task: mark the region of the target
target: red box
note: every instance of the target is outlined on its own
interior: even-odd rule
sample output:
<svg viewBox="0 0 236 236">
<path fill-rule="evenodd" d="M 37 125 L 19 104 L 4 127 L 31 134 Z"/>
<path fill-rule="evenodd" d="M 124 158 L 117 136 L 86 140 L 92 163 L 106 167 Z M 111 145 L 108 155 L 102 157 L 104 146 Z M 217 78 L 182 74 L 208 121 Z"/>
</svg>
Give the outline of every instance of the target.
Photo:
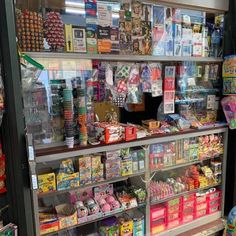
<svg viewBox="0 0 236 236">
<path fill-rule="evenodd" d="M 200 211 L 204 209 L 207 209 L 207 203 L 206 202 L 202 202 L 204 203 L 197 204 L 195 209 L 197 210 L 195 211 Z"/>
<path fill-rule="evenodd" d="M 216 212 L 219 211 L 220 205 L 221 204 L 214 204 L 216 205 L 209 206 L 207 209 L 207 214 L 211 214 Z"/>
<path fill-rule="evenodd" d="M 124 128 L 124 139 L 125 141 L 129 141 L 137 139 L 137 128 L 133 126 L 123 125 L 122 125 Z"/>
<path fill-rule="evenodd" d="M 166 210 L 165 206 L 161 205 L 156 205 L 158 206 L 152 206 L 150 210 L 150 225 L 151 235 L 156 235 L 161 232 L 165 230 L 166 228 Z"/>
<path fill-rule="evenodd" d="M 217 191 L 207 194 L 207 199 L 210 200 L 216 199 L 220 198 L 221 194 L 221 191 L 219 190 L 215 190 Z"/>
<path fill-rule="evenodd" d="M 40 226 L 40 235 L 43 235 L 55 232 L 59 230 L 59 221 L 54 221 L 54 222 L 42 224 Z"/>
<path fill-rule="evenodd" d="M 196 195 L 194 192 L 193 194 L 189 194 L 182 196 L 182 201 L 185 202 L 193 200 L 195 201 L 196 197 Z"/>
<path fill-rule="evenodd" d="M 181 221 L 179 217 L 178 219 L 168 222 L 167 221 L 167 225 L 168 229 L 174 228 L 180 225 Z"/>
<path fill-rule="evenodd" d="M 96 139 L 106 144 L 108 144 L 118 142 L 123 140 L 123 132 L 124 128 L 121 125 L 117 124 L 112 124 L 105 122 L 97 122 L 95 123 L 94 123 L 96 134 L 95 132 Z"/>
<path fill-rule="evenodd" d="M 203 210 L 195 211 L 195 218 L 199 218 L 205 216 L 207 213 L 207 209 L 201 209 Z"/>
<path fill-rule="evenodd" d="M 166 208 L 162 205 L 158 205 L 156 206 L 152 206 L 150 210 L 150 218 L 151 222 L 161 218 L 165 218 L 166 214 Z"/>
<path fill-rule="evenodd" d="M 182 224 L 190 222 L 194 220 L 194 213 L 190 214 L 183 214 L 181 218 L 182 222 Z"/>
<path fill-rule="evenodd" d="M 206 202 L 207 198 L 207 195 L 206 194 L 201 196 L 196 196 L 196 204 L 203 203 L 201 202 Z"/>
</svg>

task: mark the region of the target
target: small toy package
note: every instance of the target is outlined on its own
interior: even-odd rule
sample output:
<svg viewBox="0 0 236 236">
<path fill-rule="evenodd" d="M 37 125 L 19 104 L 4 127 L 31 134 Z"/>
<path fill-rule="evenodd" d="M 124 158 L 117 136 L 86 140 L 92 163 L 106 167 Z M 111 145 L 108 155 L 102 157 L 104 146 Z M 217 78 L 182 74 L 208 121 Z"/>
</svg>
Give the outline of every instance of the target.
<svg viewBox="0 0 236 236">
<path fill-rule="evenodd" d="M 56 191 L 56 182 L 55 173 L 50 173 L 46 174 L 38 175 L 38 185 L 39 193 L 49 192 L 52 191 Z"/>
<path fill-rule="evenodd" d="M 80 174 L 80 184 L 82 185 L 91 184 L 91 157 L 89 156 L 82 156 L 84 157 L 80 157 L 77 163 Z"/>
<path fill-rule="evenodd" d="M 77 212 L 74 206 L 69 204 L 60 204 L 55 207 L 59 220 L 59 228 L 62 229 L 70 227 L 76 225 L 78 221 L 77 220 Z"/>
<path fill-rule="evenodd" d="M 73 163 L 74 162 L 70 159 L 66 160 L 61 162 L 60 168 L 56 176 L 57 184 L 57 190 L 63 190 L 78 187 L 80 184 L 80 173 L 75 171 Z"/>
<path fill-rule="evenodd" d="M 221 105 L 222 105 L 225 116 L 231 130 L 236 128 L 236 96 L 226 96 L 228 97 L 224 97 L 221 101 Z"/>
<path fill-rule="evenodd" d="M 121 175 L 124 176 L 132 175 L 133 173 L 133 164 L 132 157 L 129 156 L 121 160 Z"/>
<path fill-rule="evenodd" d="M 118 151 L 108 152 L 106 152 L 106 156 L 103 161 L 105 168 L 105 178 L 107 179 L 111 179 L 116 178 L 121 176 L 121 163 L 120 150 L 116 150 Z"/>
<path fill-rule="evenodd" d="M 129 215 L 128 214 L 124 214 L 118 218 L 119 223 L 120 227 L 119 225 L 120 232 L 120 236 L 133 236 L 133 221 Z"/>
<path fill-rule="evenodd" d="M 70 197 L 71 201 L 75 202 L 76 207 L 77 209 L 78 219 L 79 223 L 83 223 L 83 222 L 95 220 L 103 215 L 100 208 L 98 203 L 97 202 L 94 198 L 93 189 L 91 188 L 87 188 L 84 190 L 79 190 L 72 193 L 70 193 Z"/>
<path fill-rule="evenodd" d="M 145 203 L 147 195 L 146 191 L 145 190 L 141 188 L 134 187 L 130 189 L 131 194 L 136 197 L 138 204 L 142 204 Z"/>
<path fill-rule="evenodd" d="M 93 189 L 94 195 L 95 200 L 97 201 L 102 211 L 105 215 L 108 215 L 120 212 L 124 209 L 116 198 L 114 194 L 113 185 L 111 184 L 105 184 L 107 185 L 103 185 L 96 187 Z"/>
<path fill-rule="evenodd" d="M 101 161 L 101 156 L 99 155 L 95 155 L 97 156 L 92 156 L 91 159 L 91 165 L 92 171 L 91 176 L 93 184 L 95 182 L 99 182 L 103 180 L 104 180 L 104 167 Z"/>
<path fill-rule="evenodd" d="M 119 226 L 117 218 L 113 216 L 114 217 L 107 218 L 109 219 L 104 219 L 101 223 L 99 229 L 99 235 L 104 236 L 118 236 L 119 234 Z"/>
<path fill-rule="evenodd" d="M 145 236 L 145 221 L 144 216 L 140 211 L 136 210 L 137 211 L 129 212 L 128 214 L 133 220 L 133 236 Z"/>
<path fill-rule="evenodd" d="M 59 230 L 59 222 L 58 218 L 55 214 L 45 213 L 41 213 L 40 211 L 39 215 L 40 227 L 40 235 L 42 235 L 52 233 Z"/>
<path fill-rule="evenodd" d="M 72 174 L 58 173 L 56 177 L 57 181 L 57 190 L 64 190 L 79 187 L 80 185 L 80 174 L 81 173 L 77 172 Z"/>
<path fill-rule="evenodd" d="M 116 195 L 118 199 L 122 205 L 123 208 L 126 209 L 130 209 L 134 208 L 138 206 L 137 199 L 134 197 L 129 193 L 125 190 L 124 190 L 117 192 Z"/>
</svg>

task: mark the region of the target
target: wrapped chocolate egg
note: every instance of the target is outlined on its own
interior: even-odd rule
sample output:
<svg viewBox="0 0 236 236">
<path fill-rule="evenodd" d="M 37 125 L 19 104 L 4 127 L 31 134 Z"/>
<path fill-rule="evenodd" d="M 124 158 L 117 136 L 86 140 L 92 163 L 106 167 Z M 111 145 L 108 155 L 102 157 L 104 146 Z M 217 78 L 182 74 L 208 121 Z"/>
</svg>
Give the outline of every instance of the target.
<svg viewBox="0 0 236 236">
<path fill-rule="evenodd" d="M 95 201 L 91 198 L 90 198 L 85 201 L 85 205 L 88 206 L 95 204 Z"/>
<path fill-rule="evenodd" d="M 112 196 L 107 196 L 106 198 L 106 202 L 110 204 L 115 201 L 115 198 Z"/>
<path fill-rule="evenodd" d="M 116 201 L 114 201 L 109 205 L 111 205 L 111 209 L 114 210 L 120 208 L 120 203 L 119 202 L 115 200 Z"/>
<path fill-rule="evenodd" d="M 78 208 L 77 211 L 78 218 L 82 218 L 88 215 L 88 209 L 84 206 L 82 206 Z"/>
<path fill-rule="evenodd" d="M 89 205 L 89 215 L 93 215 L 98 213 L 99 211 L 99 206 L 96 204 L 91 204 L 93 205 Z"/>
</svg>

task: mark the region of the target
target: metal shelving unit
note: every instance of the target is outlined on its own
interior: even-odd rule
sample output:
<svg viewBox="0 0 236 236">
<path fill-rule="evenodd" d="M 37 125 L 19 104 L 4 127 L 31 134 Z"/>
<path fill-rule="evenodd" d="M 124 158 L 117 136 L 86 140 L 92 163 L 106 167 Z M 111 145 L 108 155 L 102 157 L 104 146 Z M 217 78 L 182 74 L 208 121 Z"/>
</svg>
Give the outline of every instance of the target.
<svg viewBox="0 0 236 236">
<path fill-rule="evenodd" d="M 87 54 L 75 53 L 53 52 L 26 52 L 26 54 L 34 58 L 52 58 L 73 59 L 88 59 L 92 60 L 113 61 L 128 61 L 135 62 L 133 61 L 158 62 L 167 62 L 171 61 L 176 62 L 186 61 L 199 62 L 222 62 L 223 60 L 222 58 L 206 57 L 196 57 L 174 56 L 155 56 L 143 55 L 145 56 L 137 55 L 121 55 L 99 54 Z"/>
<path fill-rule="evenodd" d="M 104 183 L 111 183 L 127 180 L 129 178 L 136 178 L 141 175 L 143 176 L 147 192 L 146 210 L 146 235 L 150 235 L 150 206 L 154 204 L 158 204 L 183 195 L 187 193 L 191 193 L 196 192 L 214 187 L 220 187 L 222 191 L 222 200 L 221 205 L 223 210 L 224 206 L 225 178 L 226 168 L 227 144 L 228 129 L 224 127 L 220 127 L 216 128 L 213 128 L 201 130 L 191 130 L 175 134 L 161 135 L 156 135 L 141 139 L 128 142 L 118 143 L 109 145 L 89 146 L 85 148 L 76 147 L 71 151 L 65 147 L 59 147 L 57 146 L 46 149 L 46 148 L 35 149 L 30 135 L 28 138 L 28 147 L 29 163 L 31 171 L 33 202 L 35 216 L 36 236 L 39 236 L 39 229 L 38 200 L 45 196 L 53 196 L 70 191 L 70 190 L 57 191 L 43 194 L 38 194 L 37 187 L 37 168 L 43 165 L 50 166 L 50 163 L 68 158 L 72 158 L 95 153 L 115 150 L 123 148 L 142 146 L 145 148 L 145 171 L 140 173 L 111 180 L 105 180 Z M 151 144 L 168 142 L 192 137 L 196 137 L 213 134 L 217 134 L 222 132 L 224 140 L 224 152 L 222 155 L 222 183 L 209 186 L 205 188 L 195 189 L 188 192 L 184 192 L 162 200 L 154 202 L 150 202 L 149 184 L 153 172 L 149 167 L 149 145 Z M 224 213 L 221 211 L 201 218 L 187 224 L 181 225 L 178 227 L 159 234 L 164 236 L 177 235 L 184 232 L 204 224 L 207 222 L 212 222 L 222 217 Z M 158 172 L 172 170 L 170 169 L 180 168 L 189 165 L 198 163 L 202 161 L 198 161 L 194 162 L 186 163 L 169 167 L 162 170 L 157 170 Z M 103 182 L 91 185 L 78 187 L 79 188 L 84 188 L 98 185 L 103 183 Z M 74 226 L 70 229 L 83 226 L 79 224 Z M 59 231 L 60 232 L 68 230 L 67 228 Z M 104 218 L 100 218 L 94 221 L 98 221 Z M 204 160 L 209 160 L 213 158 L 207 158 Z M 93 222 L 85 222 L 89 224 Z M 56 235 L 56 233 L 50 235 Z"/>
<path fill-rule="evenodd" d="M 84 188 L 98 185 L 104 183 L 112 183 L 125 180 L 132 178 L 136 181 L 139 174 L 144 176 L 144 181 L 147 192 L 146 211 L 146 217 L 145 221 L 146 227 L 146 235 L 150 236 L 150 207 L 153 203 L 150 202 L 149 182 L 154 173 L 172 170 L 194 164 L 200 163 L 201 161 L 186 163 L 181 164 L 154 171 L 149 169 L 149 145 L 157 143 L 161 143 L 188 138 L 201 136 L 218 133 L 222 133 L 224 137 L 224 152 L 221 157 L 222 161 L 222 182 L 220 186 L 218 184 L 207 187 L 220 187 L 222 191 L 221 208 L 224 209 L 224 197 L 225 189 L 226 167 L 227 148 L 228 138 L 228 129 L 222 126 L 208 129 L 192 130 L 175 134 L 155 135 L 145 138 L 128 142 L 124 142 L 107 145 L 89 146 L 82 148 L 78 146 L 70 150 L 61 144 L 38 146 L 34 147 L 31 139 L 28 136 L 28 153 L 31 178 L 35 225 L 35 235 L 39 236 L 38 199 L 47 196 L 52 196 L 63 193 L 68 191 L 68 190 L 42 194 L 38 194 L 37 187 L 37 169 L 43 166 L 50 166 L 54 162 L 59 162 L 65 159 L 101 152 L 111 151 L 123 148 L 128 148 L 140 146 L 145 147 L 145 171 L 134 175 L 118 178 L 113 180 L 109 180 L 89 186 L 82 186 L 78 188 Z M 45 58 L 50 59 L 82 59 L 106 61 L 148 62 L 184 62 L 182 61 L 205 63 L 221 63 L 223 58 L 199 57 L 180 57 L 156 56 L 124 55 L 117 55 L 99 54 L 95 55 L 74 53 L 54 52 L 27 52 L 28 55 L 34 58 L 41 59 Z M 217 0 L 202 1 L 194 0 L 160 0 L 159 4 L 163 4 L 174 7 L 181 7 L 196 10 L 200 10 L 211 13 L 224 13 L 228 7 L 228 0 L 219 1 Z M 162 236 L 174 236 L 211 222 L 215 221 L 224 215 L 224 211 L 220 211 L 195 220 L 194 221 L 166 231 L 158 235 Z M 157 204 L 185 194 L 186 192 L 154 203 Z M 207 188 L 197 189 L 189 192 L 196 192 Z M 147 0 L 148 3 L 157 3 L 153 0 Z M 69 229 L 63 229 L 58 232 L 64 232 Z M 71 229 L 82 225 L 74 225 Z M 212 158 L 208 158 L 204 160 L 209 160 Z M 98 219 L 92 222 L 94 222 L 102 219 Z"/>
</svg>

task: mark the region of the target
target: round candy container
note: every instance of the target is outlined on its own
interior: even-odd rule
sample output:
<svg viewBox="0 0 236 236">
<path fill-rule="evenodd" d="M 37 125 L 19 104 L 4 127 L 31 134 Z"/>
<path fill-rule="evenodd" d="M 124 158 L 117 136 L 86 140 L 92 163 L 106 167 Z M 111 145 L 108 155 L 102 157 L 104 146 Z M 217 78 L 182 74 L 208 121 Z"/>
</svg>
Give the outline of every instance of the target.
<svg viewBox="0 0 236 236">
<path fill-rule="evenodd" d="M 112 196 L 107 196 L 106 198 L 106 202 L 110 204 L 115 201 L 115 198 Z"/>
<path fill-rule="evenodd" d="M 106 219 L 101 222 L 101 226 L 99 228 L 99 235 L 104 236 L 110 235 L 115 236 L 119 236 L 119 227 L 118 222 L 116 217 L 112 217 L 107 219 Z"/>
<path fill-rule="evenodd" d="M 82 218 L 88 215 L 88 209 L 86 207 L 82 206 L 80 206 L 77 210 L 77 212 L 78 218 Z"/>
<path fill-rule="evenodd" d="M 89 205 L 89 213 L 90 215 L 97 214 L 99 211 L 99 206 L 96 204 L 93 204 Z"/>
<path fill-rule="evenodd" d="M 101 206 L 107 203 L 105 199 L 102 198 L 98 200 L 99 205 Z"/>
<path fill-rule="evenodd" d="M 91 198 L 87 199 L 85 202 L 85 206 L 89 206 L 95 204 L 95 201 Z"/>
<path fill-rule="evenodd" d="M 81 201 L 77 201 L 75 204 L 77 209 L 84 206 L 83 202 Z"/>
<path fill-rule="evenodd" d="M 117 201 L 115 201 L 111 203 L 111 209 L 114 210 L 120 208 L 120 203 Z"/>
<path fill-rule="evenodd" d="M 102 206 L 102 211 L 105 212 L 109 212 L 111 210 L 111 206 L 107 203 Z"/>
</svg>

